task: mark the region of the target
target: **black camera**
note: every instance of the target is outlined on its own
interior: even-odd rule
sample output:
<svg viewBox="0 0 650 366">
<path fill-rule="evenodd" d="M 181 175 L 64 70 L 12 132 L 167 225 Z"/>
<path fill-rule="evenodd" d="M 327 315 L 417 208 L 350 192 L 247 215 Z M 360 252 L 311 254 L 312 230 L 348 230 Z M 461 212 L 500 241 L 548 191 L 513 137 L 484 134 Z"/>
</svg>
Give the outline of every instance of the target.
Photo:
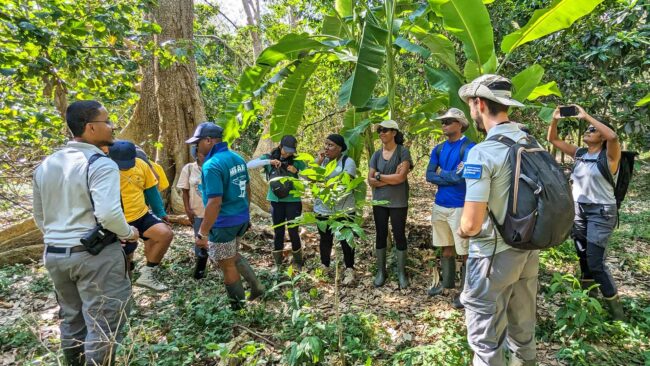
<svg viewBox="0 0 650 366">
<path fill-rule="evenodd" d="M 83 237 L 80 240 L 90 254 L 95 255 L 99 254 L 104 248 L 110 244 L 115 243 L 118 239 L 116 234 L 110 231 L 105 229 L 100 225 L 98 224 L 95 228 Z"/>
</svg>

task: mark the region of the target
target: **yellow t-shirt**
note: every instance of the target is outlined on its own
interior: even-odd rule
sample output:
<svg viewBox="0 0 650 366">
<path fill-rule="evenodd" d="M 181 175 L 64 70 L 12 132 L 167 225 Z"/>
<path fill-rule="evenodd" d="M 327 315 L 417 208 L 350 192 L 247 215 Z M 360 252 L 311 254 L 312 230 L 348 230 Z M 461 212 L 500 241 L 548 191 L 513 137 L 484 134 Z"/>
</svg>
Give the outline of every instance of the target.
<svg viewBox="0 0 650 366">
<path fill-rule="evenodd" d="M 129 223 L 142 217 L 150 210 L 145 202 L 144 190 L 156 186 L 158 182 L 149 165 L 143 160 L 136 158 L 136 162 L 135 166 L 127 170 L 120 170 L 120 187 L 122 202 L 126 219 Z"/>
<path fill-rule="evenodd" d="M 155 162 L 151 161 L 152 166 L 158 178 L 159 183 L 158 186 L 158 190 L 161 192 L 167 189 L 170 185 L 168 180 L 163 169 L 160 165 Z"/>
</svg>

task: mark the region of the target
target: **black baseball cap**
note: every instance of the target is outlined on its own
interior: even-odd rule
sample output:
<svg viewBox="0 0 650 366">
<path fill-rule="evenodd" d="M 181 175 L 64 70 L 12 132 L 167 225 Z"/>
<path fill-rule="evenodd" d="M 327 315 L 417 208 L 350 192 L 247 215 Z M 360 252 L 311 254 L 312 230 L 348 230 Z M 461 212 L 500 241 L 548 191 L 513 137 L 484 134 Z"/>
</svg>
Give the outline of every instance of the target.
<svg viewBox="0 0 650 366">
<path fill-rule="evenodd" d="M 223 134 L 223 128 L 211 122 L 204 122 L 198 125 L 192 137 L 187 140 L 186 139 L 186 143 L 191 144 L 198 142 L 200 139 L 209 137 L 218 138 L 222 138 Z"/>
<path fill-rule="evenodd" d="M 282 137 L 280 144 L 286 153 L 296 153 L 297 141 L 295 137 L 291 135 L 286 135 Z"/>
<path fill-rule="evenodd" d="M 135 144 L 129 141 L 119 140 L 115 141 L 113 145 L 109 147 L 109 156 L 112 160 L 116 162 L 120 170 L 127 170 L 135 166 L 136 153 L 136 149 Z"/>
</svg>

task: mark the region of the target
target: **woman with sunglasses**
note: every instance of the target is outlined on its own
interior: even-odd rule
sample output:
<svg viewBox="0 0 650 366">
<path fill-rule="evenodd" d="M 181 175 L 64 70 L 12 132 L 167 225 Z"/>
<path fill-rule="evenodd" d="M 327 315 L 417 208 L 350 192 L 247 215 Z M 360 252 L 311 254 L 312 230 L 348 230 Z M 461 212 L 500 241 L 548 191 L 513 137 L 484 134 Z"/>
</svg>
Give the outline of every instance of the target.
<svg viewBox="0 0 650 366">
<path fill-rule="evenodd" d="M 374 282 L 376 288 L 384 285 L 386 278 L 386 252 L 388 232 L 388 221 L 390 220 L 397 251 L 397 266 L 399 285 L 401 289 L 406 288 L 409 284 L 405 269 L 407 258 L 407 244 L 405 230 L 408 207 L 409 187 L 407 177 L 413 166 L 409 150 L 403 146 L 404 138 L 397 123 L 390 119 L 379 124 L 377 131 L 383 146 L 372 155 L 369 164 L 368 183 L 372 188 L 373 200 L 382 201 L 387 201 L 387 203 L 373 206 L 373 213 L 376 229 L 376 258 L 377 272 Z"/>
<path fill-rule="evenodd" d="M 577 115 L 573 116 L 590 124 L 584 133 L 583 141 L 588 147 L 582 148 L 566 142 L 558 137 L 557 124 L 561 116 L 560 107 L 556 108 L 548 133 L 548 139 L 554 146 L 575 159 L 575 166 L 571 177 L 573 181 L 573 198 L 575 202 L 575 216 L 572 234 L 579 259 L 581 272 L 581 284 L 584 290 L 597 283 L 615 321 L 624 319 L 623 310 L 613 278 L 605 262 L 608 241 L 616 225 L 617 219 L 617 208 L 613 185 L 598 167 L 599 163 L 604 166 L 612 181 L 616 183 L 621 155 L 621 148 L 617 135 L 611 125 L 599 121 L 586 113 L 582 107 L 575 105 Z M 590 290 L 590 295 L 595 296 L 595 292 Z"/>
</svg>

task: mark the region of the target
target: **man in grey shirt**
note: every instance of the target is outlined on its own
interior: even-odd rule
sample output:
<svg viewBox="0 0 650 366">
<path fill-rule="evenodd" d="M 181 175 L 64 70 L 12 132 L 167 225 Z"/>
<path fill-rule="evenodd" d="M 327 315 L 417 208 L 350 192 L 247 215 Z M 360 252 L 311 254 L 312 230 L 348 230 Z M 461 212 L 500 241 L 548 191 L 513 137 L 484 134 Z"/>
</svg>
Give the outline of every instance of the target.
<svg viewBox="0 0 650 366">
<path fill-rule="evenodd" d="M 511 352 L 509 366 L 535 366 L 535 330 L 537 281 L 539 262 L 539 251 L 516 249 L 506 244 L 494 227 L 488 209 L 499 223 L 503 223 L 506 213 L 512 171 L 507 160 L 508 147 L 496 141 L 485 140 L 474 147 L 469 153 L 463 172 L 467 187 L 464 207 L 458 235 L 470 238 L 465 286 L 460 300 L 465 307 L 468 342 L 474 353 L 473 366 L 505 366 L 504 345 Z M 481 76 L 459 90 L 460 97 L 469 104 L 472 119 L 476 121 L 478 129 L 487 132 L 487 137 L 502 135 L 516 142 L 528 137 L 515 123 L 509 121 L 508 108 L 523 105 L 511 97 L 511 81 L 503 77 L 489 74 Z"/>
<path fill-rule="evenodd" d="M 126 271 L 126 259 L 118 241 L 108 245 L 98 255 L 91 255 L 79 241 L 99 224 L 105 229 L 116 234 L 119 239 L 133 241 L 139 238 L 138 230 L 128 225 L 122 211 L 120 200 L 120 180 L 118 166 L 99 149 L 113 144 L 113 125 L 105 108 L 97 101 L 78 101 L 67 107 L 66 122 L 74 137 L 64 148 L 47 157 L 35 171 L 33 179 L 33 207 L 36 224 L 44 234 L 44 264 L 53 282 L 59 306 L 61 344 L 66 362 L 71 365 L 106 365 L 114 362 L 115 342 L 120 340 L 119 329 L 125 323 L 131 291 L 131 284 Z M 95 162 L 88 164 L 94 155 Z"/>
</svg>

